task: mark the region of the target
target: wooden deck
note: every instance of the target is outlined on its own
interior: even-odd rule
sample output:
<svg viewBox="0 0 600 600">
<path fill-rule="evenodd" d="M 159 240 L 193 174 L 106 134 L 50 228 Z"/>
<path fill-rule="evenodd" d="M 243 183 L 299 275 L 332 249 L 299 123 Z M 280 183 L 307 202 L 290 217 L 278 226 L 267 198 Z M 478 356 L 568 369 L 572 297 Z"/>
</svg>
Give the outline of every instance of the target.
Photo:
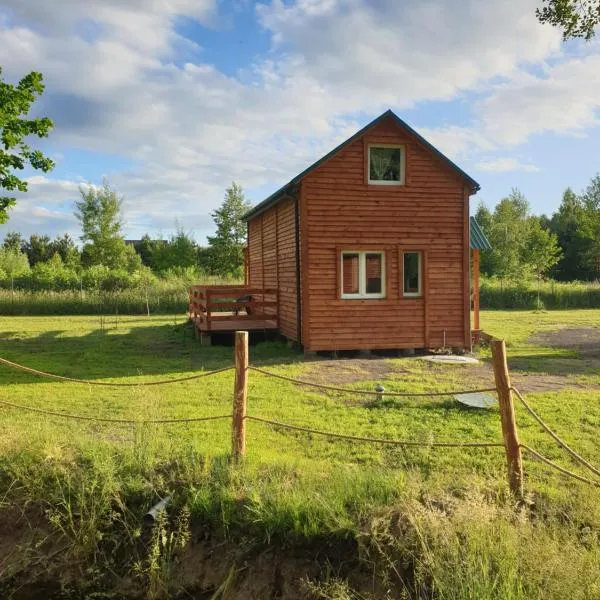
<svg viewBox="0 0 600 600">
<path fill-rule="evenodd" d="M 192 286 L 189 290 L 189 317 L 194 323 L 197 331 L 202 334 L 222 333 L 233 332 L 237 330 L 257 331 L 262 330 L 275 330 L 279 329 L 278 316 L 278 297 L 277 290 L 253 288 L 242 286 Z"/>
</svg>

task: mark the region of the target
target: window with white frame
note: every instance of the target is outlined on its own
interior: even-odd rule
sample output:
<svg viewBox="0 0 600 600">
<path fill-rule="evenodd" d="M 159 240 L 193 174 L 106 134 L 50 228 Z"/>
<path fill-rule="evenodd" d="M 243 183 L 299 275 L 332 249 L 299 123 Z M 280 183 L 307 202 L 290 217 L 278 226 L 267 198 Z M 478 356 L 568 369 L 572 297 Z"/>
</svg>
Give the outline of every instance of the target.
<svg viewBox="0 0 600 600">
<path fill-rule="evenodd" d="M 341 298 L 346 299 L 356 299 L 385 298 L 385 253 L 381 251 L 342 251 L 341 256 Z"/>
<path fill-rule="evenodd" d="M 369 184 L 384 185 L 402 185 L 404 182 L 404 150 L 403 146 L 397 145 L 374 144 L 368 146 L 368 163 L 369 175 L 368 180 Z"/>
<path fill-rule="evenodd" d="M 403 292 L 404 296 L 409 297 L 418 297 L 422 295 L 422 253 L 413 251 L 411 252 L 403 252 L 403 279 L 404 283 Z"/>
</svg>

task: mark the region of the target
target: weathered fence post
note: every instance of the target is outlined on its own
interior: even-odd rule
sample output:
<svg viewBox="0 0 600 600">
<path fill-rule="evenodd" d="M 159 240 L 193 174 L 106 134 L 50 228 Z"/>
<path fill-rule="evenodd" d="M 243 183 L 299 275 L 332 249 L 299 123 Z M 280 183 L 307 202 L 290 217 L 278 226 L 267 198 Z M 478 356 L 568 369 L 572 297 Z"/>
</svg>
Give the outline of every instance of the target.
<svg viewBox="0 0 600 600">
<path fill-rule="evenodd" d="M 495 382 L 498 396 L 504 442 L 508 466 L 509 484 L 511 491 L 520 498 L 523 496 L 523 470 L 521 450 L 516 423 L 513 399 L 506 355 L 506 349 L 504 340 L 492 340 L 491 344 Z"/>
<path fill-rule="evenodd" d="M 248 351 L 248 331 L 237 331 L 235 334 L 235 383 L 233 411 L 232 450 L 234 461 L 238 462 L 245 455 L 246 445 L 246 426 L 248 375 L 248 366 L 249 362 Z"/>
</svg>

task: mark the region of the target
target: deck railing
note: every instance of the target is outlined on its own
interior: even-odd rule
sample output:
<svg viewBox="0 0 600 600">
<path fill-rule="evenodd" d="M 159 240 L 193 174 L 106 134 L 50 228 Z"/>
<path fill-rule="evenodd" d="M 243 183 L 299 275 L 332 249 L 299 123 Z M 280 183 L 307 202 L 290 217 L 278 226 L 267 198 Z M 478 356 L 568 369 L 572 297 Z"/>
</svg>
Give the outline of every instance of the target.
<svg viewBox="0 0 600 600">
<path fill-rule="evenodd" d="M 274 321 L 277 328 L 279 310 L 277 289 L 249 287 L 250 286 L 214 285 L 208 286 L 198 285 L 189 288 L 189 315 L 202 331 L 219 330 L 219 323 L 236 321 L 247 322 Z"/>
</svg>

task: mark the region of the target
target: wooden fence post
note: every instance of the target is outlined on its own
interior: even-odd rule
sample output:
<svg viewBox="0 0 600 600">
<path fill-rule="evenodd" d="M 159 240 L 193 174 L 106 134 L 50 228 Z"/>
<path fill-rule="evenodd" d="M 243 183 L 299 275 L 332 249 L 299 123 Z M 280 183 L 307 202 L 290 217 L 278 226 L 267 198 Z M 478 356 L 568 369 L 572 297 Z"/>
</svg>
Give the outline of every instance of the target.
<svg viewBox="0 0 600 600">
<path fill-rule="evenodd" d="M 499 401 L 502 428 L 508 468 L 510 490 L 521 499 L 523 496 L 523 470 L 521 450 L 516 423 L 513 399 L 506 355 L 506 349 L 504 340 L 492 340 L 491 344 L 495 382 Z"/>
<path fill-rule="evenodd" d="M 233 410 L 232 451 L 234 461 L 237 462 L 245 455 L 246 445 L 246 426 L 248 375 L 248 366 L 249 362 L 248 351 L 248 331 L 237 331 L 235 334 L 235 384 Z"/>
</svg>

